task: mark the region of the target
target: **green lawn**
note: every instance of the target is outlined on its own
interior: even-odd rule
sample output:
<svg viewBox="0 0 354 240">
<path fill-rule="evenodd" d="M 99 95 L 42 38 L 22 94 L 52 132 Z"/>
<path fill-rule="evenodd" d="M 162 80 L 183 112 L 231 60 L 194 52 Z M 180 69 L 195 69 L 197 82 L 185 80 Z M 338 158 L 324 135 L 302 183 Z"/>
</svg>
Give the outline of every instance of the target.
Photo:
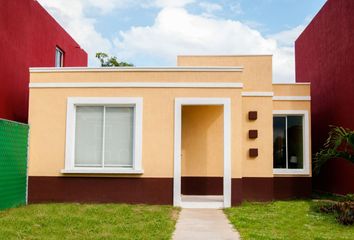
<svg viewBox="0 0 354 240">
<path fill-rule="evenodd" d="M 1 211 L 0 212 L 0 239 L 24 239 L 28 240 L 41 239 L 51 240 L 58 239 L 78 239 L 82 240 L 91 239 L 170 239 L 175 226 L 176 219 L 178 215 L 178 209 L 168 206 L 155 206 L 135 205 L 113 204 L 37 204 Z"/>
<path fill-rule="evenodd" d="M 315 240 L 329 239 L 338 240 L 343 239 L 354 240 L 354 226 L 343 226 L 337 223 L 333 215 L 329 215 L 315 212 L 310 209 L 312 201 L 277 201 L 269 203 L 245 203 L 238 207 L 227 209 L 225 211 L 231 222 L 240 233 L 243 240 L 255 239 L 260 240 L 277 239 L 296 240 L 300 240 L 317 239 Z"/>
</svg>

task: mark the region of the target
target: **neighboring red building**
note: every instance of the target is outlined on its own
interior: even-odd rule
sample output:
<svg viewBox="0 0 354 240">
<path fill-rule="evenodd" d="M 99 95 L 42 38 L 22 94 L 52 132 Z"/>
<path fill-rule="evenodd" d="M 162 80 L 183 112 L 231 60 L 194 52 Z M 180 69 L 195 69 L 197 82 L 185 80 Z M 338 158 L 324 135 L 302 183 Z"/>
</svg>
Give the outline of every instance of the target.
<svg viewBox="0 0 354 240">
<path fill-rule="evenodd" d="M 0 118 L 23 122 L 27 122 L 28 114 L 28 99 L 29 67 L 54 67 L 56 64 L 56 54 L 57 56 L 57 65 L 68 66 L 87 66 L 87 54 L 75 41 L 46 11 L 36 0 L 0 0 L 0 85 Z"/>
<path fill-rule="evenodd" d="M 296 65 L 296 78 L 297 82 L 311 82 L 312 110 L 312 145 L 313 153 L 316 153 L 322 145 L 327 137 L 328 131 L 328 125 L 336 125 L 354 129 L 354 20 L 354 0 L 328 0 L 320 11 L 296 41 L 295 45 Z M 337 159 L 327 163 L 319 177 L 314 178 L 314 188 L 341 194 L 354 193 L 354 165 L 349 162 L 342 159 Z"/>
</svg>

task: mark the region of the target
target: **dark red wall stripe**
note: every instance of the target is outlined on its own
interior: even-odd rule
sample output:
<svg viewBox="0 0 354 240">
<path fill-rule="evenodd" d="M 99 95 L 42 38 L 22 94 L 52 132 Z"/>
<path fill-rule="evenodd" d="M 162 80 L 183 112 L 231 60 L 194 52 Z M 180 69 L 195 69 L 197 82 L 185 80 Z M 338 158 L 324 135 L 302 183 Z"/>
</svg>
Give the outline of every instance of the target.
<svg viewBox="0 0 354 240">
<path fill-rule="evenodd" d="M 98 178 L 86 177 L 29 177 L 29 190 L 28 194 L 30 203 L 47 202 L 88 202 L 111 203 L 115 202 L 126 203 L 164 204 L 171 205 L 173 204 L 173 178 L 118 178 L 102 177 Z"/>
<path fill-rule="evenodd" d="M 92 177 L 29 177 L 29 190 L 28 194 L 30 203 L 48 202 L 87 202 L 110 203 L 131 203 L 160 204 L 173 205 L 173 178 L 126 178 L 100 177 L 96 178 Z M 243 201 L 269 201 L 277 199 L 284 199 L 309 197 L 311 193 L 311 178 L 307 177 L 277 177 L 275 178 L 254 178 L 232 179 L 232 205 L 240 204 Z M 187 177 L 182 180 L 182 193 L 188 195 L 222 195 L 222 178 Z"/>
<path fill-rule="evenodd" d="M 182 194 L 189 195 L 223 195 L 223 177 L 182 177 L 181 180 L 181 190 Z"/>
</svg>

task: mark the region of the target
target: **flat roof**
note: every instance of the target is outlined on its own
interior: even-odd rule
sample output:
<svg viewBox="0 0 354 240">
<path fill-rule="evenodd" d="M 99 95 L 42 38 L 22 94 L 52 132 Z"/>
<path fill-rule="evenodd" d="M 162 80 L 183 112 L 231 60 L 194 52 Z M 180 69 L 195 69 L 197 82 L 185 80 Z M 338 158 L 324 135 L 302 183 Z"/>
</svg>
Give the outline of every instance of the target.
<svg viewBox="0 0 354 240">
<path fill-rule="evenodd" d="M 287 83 L 288 82 L 281 83 L 277 82 L 273 83 L 275 82 L 271 83 L 274 85 L 311 85 L 311 83 L 309 82 L 289 82 Z"/>
</svg>

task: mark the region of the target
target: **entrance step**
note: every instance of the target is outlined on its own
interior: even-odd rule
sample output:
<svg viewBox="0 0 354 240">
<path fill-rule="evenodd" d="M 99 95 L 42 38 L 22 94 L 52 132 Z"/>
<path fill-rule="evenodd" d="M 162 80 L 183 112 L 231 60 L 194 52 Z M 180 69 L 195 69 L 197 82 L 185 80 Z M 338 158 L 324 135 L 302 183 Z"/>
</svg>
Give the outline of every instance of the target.
<svg viewBox="0 0 354 240">
<path fill-rule="evenodd" d="M 223 200 L 223 196 L 215 195 L 202 195 L 204 196 L 198 195 L 182 195 L 181 207 L 183 208 L 196 209 L 222 209 L 224 206 Z"/>
</svg>

